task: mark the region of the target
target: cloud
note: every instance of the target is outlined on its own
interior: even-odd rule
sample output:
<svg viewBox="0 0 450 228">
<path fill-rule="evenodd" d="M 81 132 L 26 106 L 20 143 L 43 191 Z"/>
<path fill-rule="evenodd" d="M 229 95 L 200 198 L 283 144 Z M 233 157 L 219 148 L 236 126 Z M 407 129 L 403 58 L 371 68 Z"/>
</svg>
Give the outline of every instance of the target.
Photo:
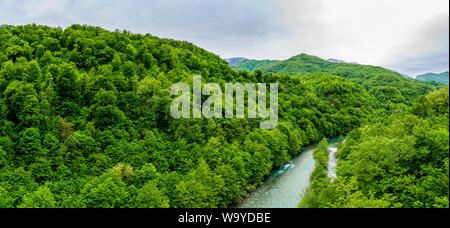
<svg viewBox="0 0 450 228">
<path fill-rule="evenodd" d="M 223 57 L 245 57 L 259 59 L 285 59 L 303 52 L 325 58 L 335 58 L 367 64 L 386 66 L 412 74 L 425 71 L 436 71 L 448 67 L 448 0 L 338 0 L 230 0 L 224 1 L 194 0 L 30 0 L 16 1 L 12 0 L 0 0 L 0 24 L 12 24 L 16 25 L 33 23 L 64 27 L 74 24 L 87 24 L 99 26 L 112 30 L 117 29 L 124 29 L 137 33 L 149 33 L 157 36 L 190 41 Z M 446 17 L 446 24 L 442 22 Z M 446 26 L 446 30 L 441 29 Z"/>
<path fill-rule="evenodd" d="M 23 9 L 26 16 L 31 18 L 41 16 L 46 14 L 50 14 L 57 13 L 57 14 L 66 12 L 66 6 L 68 2 L 67 0 L 29 0 L 27 1 L 23 1 L 22 4 Z M 19 5 L 21 5 L 16 2 L 14 3 Z"/>
<path fill-rule="evenodd" d="M 390 68 L 413 75 L 423 74 L 423 73 L 448 71 L 449 67 L 449 14 L 441 14 L 443 15 L 438 15 L 422 24 L 411 39 L 406 41 L 405 44 L 397 48 L 388 59 L 391 64 L 387 64 Z"/>
</svg>

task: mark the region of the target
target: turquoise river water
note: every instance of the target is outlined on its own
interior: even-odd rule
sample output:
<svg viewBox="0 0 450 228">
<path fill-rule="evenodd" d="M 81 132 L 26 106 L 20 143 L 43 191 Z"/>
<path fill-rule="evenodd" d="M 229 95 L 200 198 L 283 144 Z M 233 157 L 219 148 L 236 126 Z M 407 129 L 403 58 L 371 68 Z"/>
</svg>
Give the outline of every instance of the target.
<svg viewBox="0 0 450 228">
<path fill-rule="evenodd" d="M 296 208 L 301 200 L 302 194 L 310 184 L 310 176 L 313 171 L 315 166 L 315 162 L 313 158 L 313 152 L 317 145 L 312 145 L 302 149 L 298 156 L 279 168 L 273 171 L 269 177 L 267 177 L 262 186 L 258 188 L 258 190 L 248 196 L 241 205 L 238 206 L 241 208 Z M 330 151 L 329 168 L 330 166 L 329 175 L 332 179 L 336 176 L 335 172 L 336 162 L 335 154 L 338 146 L 337 140 L 339 139 L 335 138 L 328 141 Z"/>
</svg>

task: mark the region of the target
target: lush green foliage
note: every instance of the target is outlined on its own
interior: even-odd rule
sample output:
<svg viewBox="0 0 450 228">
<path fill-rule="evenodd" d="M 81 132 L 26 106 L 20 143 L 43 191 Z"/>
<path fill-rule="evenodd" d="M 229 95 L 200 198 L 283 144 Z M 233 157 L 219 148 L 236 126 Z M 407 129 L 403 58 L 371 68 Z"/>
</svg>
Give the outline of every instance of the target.
<svg viewBox="0 0 450 228">
<path fill-rule="evenodd" d="M 346 63 L 338 63 L 327 61 L 317 57 L 304 54 L 301 54 L 284 61 L 278 61 L 274 62 L 266 61 L 245 61 L 233 67 L 235 69 L 239 69 L 248 70 L 252 72 L 256 70 L 260 70 L 265 73 L 273 73 L 293 75 L 302 75 L 312 73 L 322 72 L 340 76 L 361 85 L 388 108 L 398 107 L 401 104 L 407 104 L 411 105 L 415 99 L 422 95 L 426 94 L 434 90 L 432 85 L 416 80 L 407 78 L 395 72 L 379 67 Z"/>
<path fill-rule="evenodd" d="M 313 156 L 316 163 L 315 168 L 313 172 L 310 177 L 311 183 L 307 190 L 305 191 L 301 202 L 300 203 L 299 207 L 303 208 L 306 207 L 315 207 L 318 203 L 314 201 L 319 200 L 320 191 L 328 184 L 330 180 L 328 177 L 328 172 L 329 150 L 327 140 L 324 138 L 313 152 Z"/>
<path fill-rule="evenodd" d="M 395 207 L 418 208 L 426 207 L 449 208 L 449 89 L 448 87 L 420 98 L 408 112 L 399 112 L 394 114 L 386 120 L 352 131 L 338 152 L 338 178 L 332 182 L 326 178 L 319 179 L 317 183 L 313 182 L 307 196 L 301 204 L 302 207 Z"/>
<path fill-rule="evenodd" d="M 376 116 L 385 116 L 390 112 L 383 109 L 383 104 L 359 85 L 342 78 L 324 73 L 308 75 L 302 78 L 285 75 L 239 72 L 234 71 L 219 57 L 189 43 L 120 31 L 110 32 L 97 27 L 74 25 L 66 29 L 32 25 L 25 26 L 0 26 L 0 207 L 224 207 L 239 199 L 262 181 L 272 168 L 282 165 L 300 150 L 301 146 L 329 137 L 345 134 Z M 183 82 L 192 84 L 192 74 L 201 74 L 203 82 L 217 82 L 223 86 L 225 82 L 279 83 L 280 119 L 277 130 L 260 130 L 255 119 L 172 119 L 169 113 L 171 100 L 170 88 L 174 83 Z M 428 92 L 428 87 L 421 92 Z"/>
<path fill-rule="evenodd" d="M 260 69 L 274 64 L 280 62 L 276 60 L 246 60 L 233 65 L 232 64 L 232 68 L 235 70 L 242 70 L 246 71 L 253 72 L 258 69 Z"/>
</svg>

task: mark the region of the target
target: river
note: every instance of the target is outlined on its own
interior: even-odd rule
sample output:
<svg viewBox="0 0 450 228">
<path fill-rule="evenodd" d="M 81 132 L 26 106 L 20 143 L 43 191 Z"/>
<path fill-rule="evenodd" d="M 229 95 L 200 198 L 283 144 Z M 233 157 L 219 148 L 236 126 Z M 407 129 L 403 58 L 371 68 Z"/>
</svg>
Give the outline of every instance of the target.
<svg viewBox="0 0 450 228">
<path fill-rule="evenodd" d="M 296 208 L 301 200 L 302 193 L 306 190 L 310 183 L 310 176 L 313 171 L 315 166 L 315 162 L 313 158 L 313 152 L 317 145 L 312 145 L 302 149 L 298 156 L 279 168 L 273 171 L 265 180 L 262 186 L 258 188 L 258 190 L 248 196 L 239 207 L 242 208 Z M 330 169 L 328 174 L 332 178 L 336 177 L 335 169 L 337 161 L 335 155 L 338 145 L 338 138 L 335 138 L 328 141 L 330 152 L 329 167 Z"/>
</svg>

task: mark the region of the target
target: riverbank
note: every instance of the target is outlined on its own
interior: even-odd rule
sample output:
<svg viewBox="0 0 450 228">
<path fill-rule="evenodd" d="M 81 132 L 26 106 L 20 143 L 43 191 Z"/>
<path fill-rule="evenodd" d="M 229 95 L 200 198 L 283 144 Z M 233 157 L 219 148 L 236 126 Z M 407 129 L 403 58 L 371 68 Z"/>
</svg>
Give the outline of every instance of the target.
<svg viewBox="0 0 450 228">
<path fill-rule="evenodd" d="M 314 144 L 303 148 L 298 156 L 297 156 L 284 165 L 275 170 L 267 177 L 262 185 L 254 192 L 248 195 L 244 201 L 236 207 L 245 208 L 296 208 L 302 199 L 302 193 L 307 189 L 310 184 L 310 178 L 316 164 L 313 156 L 313 152 L 318 146 L 318 144 Z M 330 148 L 337 148 L 338 137 L 329 140 Z"/>
<path fill-rule="evenodd" d="M 314 151 L 313 153 L 316 164 L 315 168 L 311 176 L 311 183 L 309 187 L 304 191 L 302 200 L 298 205 L 298 207 L 303 208 L 315 208 L 318 199 L 317 195 L 321 193 L 323 189 L 327 187 L 329 183 L 337 177 L 336 172 L 337 161 L 336 154 L 338 150 L 338 146 L 346 140 L 341 136 L 336 142 L 331 142 L 334 144 L 330 144 L 330 141 L 322 140 Z"/>
</svg>

